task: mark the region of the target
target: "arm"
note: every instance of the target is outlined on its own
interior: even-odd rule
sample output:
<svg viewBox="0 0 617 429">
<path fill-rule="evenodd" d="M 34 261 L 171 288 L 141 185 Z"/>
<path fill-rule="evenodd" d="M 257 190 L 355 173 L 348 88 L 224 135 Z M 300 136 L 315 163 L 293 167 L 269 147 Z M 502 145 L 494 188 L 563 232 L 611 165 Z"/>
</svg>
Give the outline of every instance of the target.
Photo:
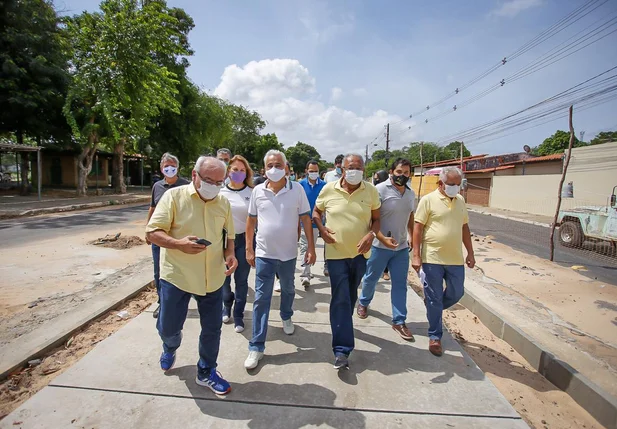
<svg viewBox="0 0 617 429">
<path fill-rule="evenodd" d="M 414 244 L 413 249 L 412 266 L 418 273 L 422 265 L 421 252 L 421 247 L 423 232 L 425 225 L 417 221 L 416 220 L 413 232 L 413 242 Z"/>
<path fill-rule="evenodd" d="M 367 253 L 370 249 L 374 238 L 376 238 L 386 246 L 391 248 L 391 238 L 388 238 L 383 235 L 380 230 L 380 211 L 378 207 L 377 209 L 371 210 L 371 224 L 369 233 L 363 237 L 361 241 L 357 244 L 358 253 L 363 254 Z"/>
<path fill-rule="evenodd" d="M 249 216 L 247 219 L 245 234 L 246 238 L 246 250 L 245 248 L 247 260 L 252 267 L 255 267 L 254 239 L 255 233 L 255 229 L 257 222 L 257 217 Z"/>
<path fill-rule="evenodd" d="M 336 243 L 334 236 L 335 232 L 328 228 L 324 226 L 322 220 L 323 212 L 316 206 L 313 211 L 312 219 L 316 226 L 319 231 L 322 238 L 326 244 L 332 244 Z"/>
<path fill-rule="evenodd" d="M 151 206 L 150 205 L 148 212 L 146 223 L 147 224 L 148 224 L 151 218 L 153 213 L 154 213 L 155 207 Z M 147 235 L 146 233 L 146 242 L 148 245 L 152 244 Z"/>
<path fill-rule="evenodd" d="M 467 255 L 466 262 L 469 268 L 474 268 L 475 264 L 475 259 L 470 230 L 467 223 L 462 226 L 462 235 L 463 243 L 467 251 Z"/>
<path fill-rule="evenodd" d="M 415 213 L 411 212 L 408 222 L 407 227 L 409 245 L 412 250 L 414 247 L 414 243 L 416 242 L 414 238 L 414 214 Z"/>
<path fill-rule="evenodd" d="M 305 258 L 305 262 L 312 265 L 316 262 L 316 254 L 314 244 L 313 230 L 311 222 L 311 218 L 306 214 L 300 217 L 300 221 L 301 221 L 304 228 L 305 233 L 308 244 L 308 249 Z"/>
</svg>

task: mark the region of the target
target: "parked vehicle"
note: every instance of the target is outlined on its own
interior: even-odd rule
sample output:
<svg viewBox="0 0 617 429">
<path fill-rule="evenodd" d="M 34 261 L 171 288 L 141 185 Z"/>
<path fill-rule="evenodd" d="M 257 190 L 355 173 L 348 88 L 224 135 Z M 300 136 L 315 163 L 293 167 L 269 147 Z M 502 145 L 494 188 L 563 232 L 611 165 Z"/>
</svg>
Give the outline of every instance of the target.
<svg viewBox="0 0 617 429">
<path fill-rule="evenodd" d="M 560 210 L 557 222 L 557 226 L 559 226 L 559 239 L 562 245 L 570 247 L 581 247 L 584 241 L 601 242 L 605 242 L 610 243 L 614 252 L 617 247 L 617 196 L 616 194 L 617 186 L 615 186 L 607 206 L 601 207 L 602 206 L 579 207 L 568 210 Z"/>
</svg>

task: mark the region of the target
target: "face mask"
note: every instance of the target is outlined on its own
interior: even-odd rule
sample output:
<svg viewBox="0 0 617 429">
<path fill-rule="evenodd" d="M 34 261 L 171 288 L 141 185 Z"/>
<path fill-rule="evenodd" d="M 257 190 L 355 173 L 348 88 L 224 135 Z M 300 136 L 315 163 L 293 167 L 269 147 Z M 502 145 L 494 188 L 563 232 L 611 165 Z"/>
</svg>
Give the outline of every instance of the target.
<svg viewBox="0 0 617 429">
<path fill-rule="evenodd" d="M 363 178 L 363 171 L 359 170 L 347 170 L 345 173 L 345 181 L 351 185 L 356 185 L 360 184 Z"/>
<path fill-rule="evenodd" d="M 451 198 L 455 198 L 459 192 L 460 190 L 460 185 L 449 185 L 445 184 L 445 192 L 447 196 Z"/>
<path fill-rule="evenodd" d="M 341 167 L 336 167 L 336 173 L 337 175 L 341 175 L 342 174 L 342 170 Z"/>
<path fill-rule="evenodd" d="M 201 183 L 200 187 L 198 191 L 199 193 L 204 199 L 209 200 L 214 199 L 218 194 L 220 190 L 220 187 L 216 185 L 209 184 L 203 181 L 201 181 Z"/>
<path fill-rule="evenodd" d="M 229 176 L 232 182 L 241 183 L 246 179 L 246 173 L 241 171 L 230 172 Z"/>
<path fill-rule="evenodd" d="M 296 176 L 295 175 L 291 175 L 290 178 L 292 181 L 295 180 Z"/>
<path fill-rule="evenodd" d="M 177 168 L 172 166 L 167 166 L 163 168 L 163 174 L 168 178 L 172 178 L 176 176 L 177 172 Z"/>
<path fill-rule="evenodd" d="M 405 186 L 407 183 L 409 179 L 407 176 L 401 175 L 392 175 L 392 180 L 395 185 L 400 186 Z"/>
<path fill-rule="evenodd" d="M 318 179 L 319 175 L 319 173 L 317 172 L 309 172 L 308 175 L 309 179 L 314 181 Z"/>
<path fill-rule="evenodd" d="M 273 182 L 277 182 L 281 180 L 285 175 L 285 171 L 286 170 L 273 167 L 272 168 L 266 171 L 266 175 L 269 180 Z"/>
</svg>

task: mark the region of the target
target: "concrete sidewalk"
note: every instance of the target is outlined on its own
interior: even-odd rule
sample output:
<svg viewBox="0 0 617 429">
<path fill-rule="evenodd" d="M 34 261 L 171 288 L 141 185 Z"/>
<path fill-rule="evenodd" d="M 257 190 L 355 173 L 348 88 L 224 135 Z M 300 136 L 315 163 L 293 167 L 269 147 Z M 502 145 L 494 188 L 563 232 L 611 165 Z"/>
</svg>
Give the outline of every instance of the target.
<svg viewBox="0 0 617 429">
<path fill-rule="evenodd" d="M 532 214 L 501 209 L 467 204 L 467 207 L 469 211 L 482 214 L 520 222 L 539 226 L 550 227 L 553 222 L 553 217 Z"/>
<path fill-rule="evenodd" d="M 273 299 L 266 355 L 256 370 L 247 372 L 243 367 L 252 325 L 250 304 L 245 315 L 246 331 L 241 334 L 234 333 L 233 324 L 223 326 L 218 370 L 232 385 L 232 392 L 224 398 L 218 398 L 207 389 L 195 384 L 199 319 L 193 303 L 184 327 L 184 343 L 178 352 L 175 368 L 166 374 L 162 373 L 158 362 L 161 346 L 151 313 L 143 313 L 119 331 L 101 343 L 73 367 L 0 422 L 0 428 L 86 427 L 109 428 L 127 427 L 134 428 L 169 427 L 196 428 L 299 428 L 309 426 L 341 428 L 406 427 L 527 428 L 526 424 L 452 337 L 446 333 L 444 337 L 445 355 L 439 359 L 428 352 L 427 326 L 423 304 L 411 289 L 408 294 L 408 325 L 417 338 L 415 343 L 404 342 L 391 328 L 389 287 L 380 283 L 367 320 L 354 319 L 356 330 L 356 349 L 350 357 L 351 370 L 338 372 L 332 368 L 331 336 L 328 311 L 330 295 L 326 277 L 316 276 L 309 292 L 297 288 L 294 318 L 296 330 L 292 336 L 284 335 L 278 313 L 279 297 Z M 318 263 L 313 273 L 321 273 L 322 264 Z M 248 284 L 254 285 L 254 270 Z M 248 302 L 254 301 L 252 290 Z"/>
</svg>

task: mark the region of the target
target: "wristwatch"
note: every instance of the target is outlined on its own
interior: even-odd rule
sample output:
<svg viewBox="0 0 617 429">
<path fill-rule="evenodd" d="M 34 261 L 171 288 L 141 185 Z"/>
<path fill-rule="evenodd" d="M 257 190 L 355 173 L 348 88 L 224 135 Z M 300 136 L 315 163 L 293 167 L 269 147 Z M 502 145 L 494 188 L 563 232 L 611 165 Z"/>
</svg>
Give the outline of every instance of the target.
<svg viewBox="0 0 617 429">
<path fill-rule="evenodd" d="M 376 237 L 376 233 L 372 230 L 370 230 L 370 234 L 372 234 L 375 239 Z"/>
</svg>

